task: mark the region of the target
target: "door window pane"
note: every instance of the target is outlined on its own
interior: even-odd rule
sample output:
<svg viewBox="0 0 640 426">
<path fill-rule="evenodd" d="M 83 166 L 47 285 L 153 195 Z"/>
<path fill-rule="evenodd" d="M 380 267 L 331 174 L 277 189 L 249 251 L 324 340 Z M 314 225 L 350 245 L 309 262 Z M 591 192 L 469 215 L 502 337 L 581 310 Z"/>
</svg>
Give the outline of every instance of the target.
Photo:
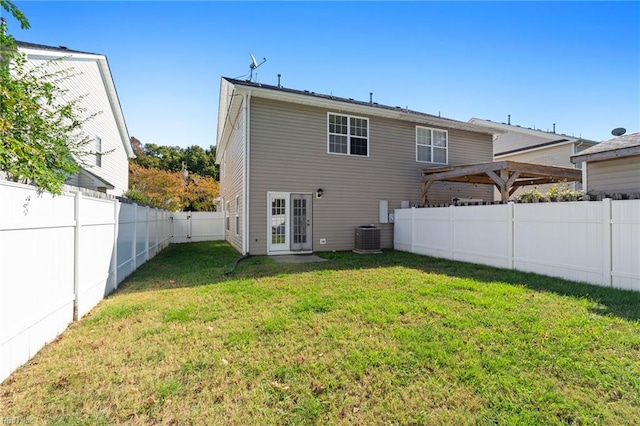
<svg viewBox="0 0 640 426">
<path fill-rule="evenodd" d="M 284 244 L 286 241 L 286 199 L 280 198 L 272 199 L 271 230 L 271 244 Z"/>
<path fill-rule="evenodd" d="M 293 236 L 292 236 L 294 244 L 301 244 L 307 242 L 307 229 L 306 225 L 307 219 L 307 201 L 304 199 L 294 199 L 293 202 Z"/>
</svg>

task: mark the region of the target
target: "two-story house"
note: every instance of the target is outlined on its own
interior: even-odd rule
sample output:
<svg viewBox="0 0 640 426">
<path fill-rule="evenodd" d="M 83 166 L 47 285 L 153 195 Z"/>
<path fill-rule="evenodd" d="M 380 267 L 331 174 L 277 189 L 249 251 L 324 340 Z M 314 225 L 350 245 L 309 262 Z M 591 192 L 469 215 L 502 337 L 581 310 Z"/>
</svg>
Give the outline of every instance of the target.
<svg viewBox="0 0 640 426">
<path fill-rule="evenodd" d="M 366 102 L 222 77 L 220 91 L 216 161 L 220 166 L 221 206 L 226 216 L 226 239 L 242 254 L 277 254 L 354 249 L 354 228 L 372 223 L 379 228 L 382 248 L 393 247 L 393 209 L 422 203 L 421 170 L 431 167 L 492 162 L 494 129 L 400 108 Z M 436 183 L 430 188 L 429 201 L 433 203 L 449 203 L 453 197 L 492 200 L 493 186 L 456 183 Z"/>
<path fill-rule="evenodd" d="M 105 55 L 72 50 L 65 47 L 56 47 L 17 41 L 19 51 L 26 54 L 28 68 L 45 67 L 48 72 L 67 71 L 69 77 L 57 83 L 60 88 L 66 90 L 65 95 L 68 101 L 81 99 L 79 106 L 86 109 L 87 114 L 98 114 L 83 124 L 82 130 L 91 140 L 85 150 L 95 152 L 91 157 L 81 159 L 85 164 L 81 171 L 67 180 L 68 185 L 86 188 L 118 196 L 128 189 L 128 159 L 134 157 L 126 125 L 110 69 Z"/>
</svg>

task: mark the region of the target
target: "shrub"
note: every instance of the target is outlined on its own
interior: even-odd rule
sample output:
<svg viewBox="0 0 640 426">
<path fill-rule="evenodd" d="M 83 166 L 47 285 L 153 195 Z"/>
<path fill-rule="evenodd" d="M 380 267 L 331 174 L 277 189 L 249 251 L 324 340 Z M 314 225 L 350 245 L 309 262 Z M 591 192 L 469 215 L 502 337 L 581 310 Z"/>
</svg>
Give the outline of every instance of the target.
<svg viewBox="0 0 640 426">
<path fill-rule="evenodd" d="M 546 197 L 551 201 L 571 201 L 584 200 L 585 192 L 581 190 L 575 190 L 570 187 L 566 182 L 562 182 L 564 183 L 555 184 L 545 193 Z"/>
<path fill-rule="evenodd" d="M 526 202 L 537 202 L 545 200 L 545 196 L 538 189 L 534 188 L 527 191 L 520 192 L 522 193 L 517 194 L 516 199 L 517 201 Z"/>
</svg>

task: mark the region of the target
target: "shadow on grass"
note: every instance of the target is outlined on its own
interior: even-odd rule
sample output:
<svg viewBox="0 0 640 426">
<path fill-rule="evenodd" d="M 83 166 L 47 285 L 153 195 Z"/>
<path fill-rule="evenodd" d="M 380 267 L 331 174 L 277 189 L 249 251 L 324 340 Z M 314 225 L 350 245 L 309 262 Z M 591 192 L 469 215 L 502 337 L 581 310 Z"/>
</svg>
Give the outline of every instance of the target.
<svg viewBox="0 0 640 426">
<path fill-rule="evenodd" d="M 453 261 L 391 250 L 386 250 L 380 254 L 361 255 L 350 252 L 322 252 L 317 254 L 329 261 L 318 263 L 282 264 L 267 256 L 253 256 L 239 263 L 236 271 L 229 276 L 225 275 L 241 255 L 224 241 L 207 242 L 171 245 L 127 278 L 118 291 L 124 293 L 161 290 L 208 285 L 237 280 L 253 280 L 266 277 L 314 271 L 367 269 L 397 266 L 489 283 L 503 283 L 525 287 L 535 291 L 548 292 L 567 297 L 588 299 L 597 303 L 600 308 L 592 308 L 593 312 L 600 315 L 612 315 L 632 321 L 640 321 L 640 292 L 620 290 L 581 283 L 536 274 L 496 268 L 483 265 Z"/>
</svg>

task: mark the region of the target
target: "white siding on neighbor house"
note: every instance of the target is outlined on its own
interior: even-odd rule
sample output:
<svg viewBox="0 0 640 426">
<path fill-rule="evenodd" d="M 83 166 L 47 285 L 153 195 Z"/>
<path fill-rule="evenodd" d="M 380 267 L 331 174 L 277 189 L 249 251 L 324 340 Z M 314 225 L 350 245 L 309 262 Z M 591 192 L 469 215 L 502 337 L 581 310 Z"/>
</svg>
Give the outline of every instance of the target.
<svg viewBox="0 0 640 426">
<path fill-rule="evenodd" d="M 430 166 L 416 161 L 416 123 L 357 114 L 369 119 L 369 156 L 336 155 L 327 152 L 327 113 L 340 111 L 290 103 L 263 99 L 254 96 L 251 100 L 250 145 L 250 253 L 255 254 L 267 254 L 267 195 L 268 191 L 314 193 L 320 188 L 325 192 L 321 199 L 313 198 L 313 251 L 354 249 L 354 228 L 374 222 L 381 230 L 382 248 L 393 247 L 393 224 L 379 224 L 379 200 L 388 200 L 390 211 L 400 207 L 401 200 L 421 204 L 421 170 Z M 492 135 L 446 129 L 449 133 L 449 164 L 492 162 Z M 453 196 L 491 200 L 492 186 L 440 184 L 432 187 L 428 198 L 433 202 L 449 202 Z M 319 245 L 320 238 L 326 240 L 326 244 Z"/>
<path fill-rule="evenodd" d="M 224 152 L 221 161 L 220 196 L 225 202 L 220 204 L 228 215 L 229 225 L 229 231 L 225 231 L 225 239 L 237 250 L 242 253 L 243 249 L 242 245 L 244 209 L 243 203 L 244 197 L 244 174 L 245 140 L 246 112 L 244 107 L 242 107 L 232 123 L 232 129 Z M 236 229 L 236 223 L 235 219 L 236 209 L 236 199 L 239 204 L 239 229 Z M 230 211 L 226 212 L 227 207 L 227 205 Z"/>
<path fill-rule="evenodd" d="M 586 163 L 587 185 L 588 192 L 612 194 L 617 193 L 625 194 L 640 193 L 640 156 L 630 156 L 628 157 Z"/>
<path fill-rule="evenodd" d="M 92 151 L 96 151 L 96 135 L 102 139 L 102 152 L 113 151 L 102 156 L 102 164 L 100 168 L 96 166 L 95 156 L 91 155 L 83 158 L 84 162 L 88 163 L 87 170 L 112 184 L 115 188 L 106 192 L 118 196 L 128 189 L 128 159 L 123 143 L 129 143 L 129 141 L 123 141 L 112 108 L 97 60 L 88 59 L 70 58 L 47 64 L 48 60 L 30 58 L 28 61 L 29 67 L 44 66 L 52 70 L 68 70 L 71 76 L 58 85 L 69 92 L 65 95 L 65 101 L 72 101 L 84 96 L 80 104 L 81 107 L 86 108 L 86 114 L 100 113 L 83 124 L 84 133 L 91 139 L 86 149 Z"/>
</svg>

